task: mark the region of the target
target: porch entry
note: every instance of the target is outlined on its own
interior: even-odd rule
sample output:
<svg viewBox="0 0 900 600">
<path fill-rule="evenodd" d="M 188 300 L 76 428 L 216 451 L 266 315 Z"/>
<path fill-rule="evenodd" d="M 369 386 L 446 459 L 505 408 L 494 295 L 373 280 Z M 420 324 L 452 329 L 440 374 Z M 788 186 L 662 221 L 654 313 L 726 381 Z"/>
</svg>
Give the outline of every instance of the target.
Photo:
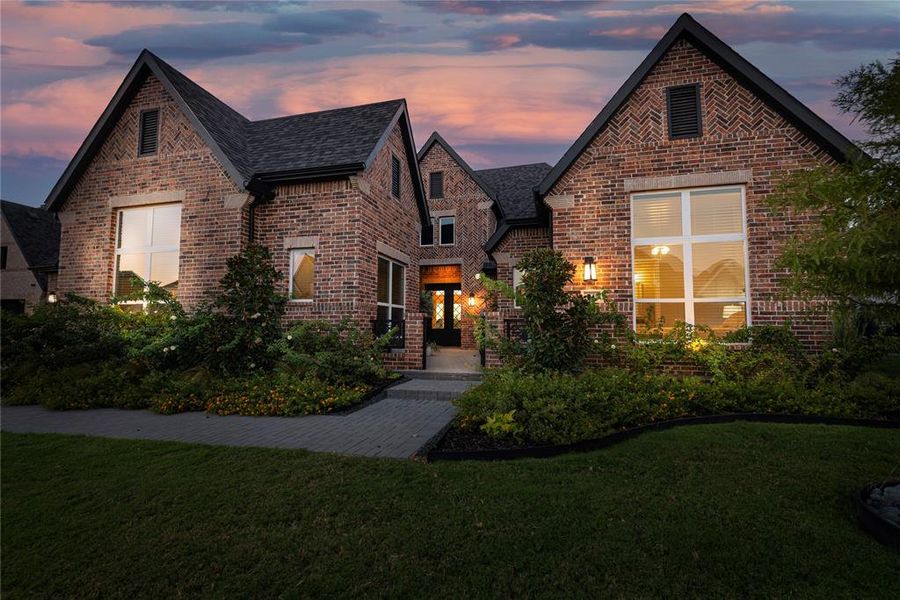
<svg viewBox="0 0 900 600">
<path fill-rule="evenodd" d="M 425 285 L 425 289 L 431 300 L 431 312 L 427 334 L 427 340 L 441 346 L 461 346 L 462 296 L 461 285 L 457 283 L 433 283 Z"/>
</svg>

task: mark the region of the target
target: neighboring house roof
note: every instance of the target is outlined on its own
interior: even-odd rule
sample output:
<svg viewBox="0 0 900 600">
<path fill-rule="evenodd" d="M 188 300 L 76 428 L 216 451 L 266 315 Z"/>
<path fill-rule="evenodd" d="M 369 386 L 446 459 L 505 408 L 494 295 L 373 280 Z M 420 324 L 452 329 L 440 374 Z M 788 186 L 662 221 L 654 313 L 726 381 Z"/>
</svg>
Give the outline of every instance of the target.
<svg viewBox="0 0 900 600">
<path fill-rule="evenodd" d="M 8 201 L 3 199 L 0 203 L 0 209 L 12 233 L 13 238 L 23 255 L 29 268 L 46 271 L 55 271 L 58 265 L 60 226 L 57 215 L 41 208 L 32 207 Z"/>
<path fill-rule="evenodd" d="M 257 121 L 250 121 L 148 50 L 143 50 L 107 107 L 45 201 L 46 209 L 56 210 L 84 171 L 140 85 L 150 73 L 156 76 L 192 123 L 236 185 L 254 192 L 262 190 L 266 184 L 352 175 L 368 168 L 386 142 L 395 124 L 400 124 L 411 173 L 418 173 L 418 162 L 405 100 L 400 99 L 359 106 Z M 420 217 L 424 224 L 429 217 L 420 177 L 412 178 Z"/>
<path fill-rule="evenodd" d="M 546 195 L 589 145 L 616 112 L 627 100 L 652 69 L 663 57 L 672 45 L 684 38 L 726 71 L 740 83 L 752 91 L 763 101 L 818 144 L 834 158 L 842 162 L 858 151 L 853 143 L 696 21 L 688 14 L 684 12 L 581 135 L 542 181 L 537 190 L 541 196 Z"/>
<path fill-rule="evenodd" d="M 418 158 L 420 163 L 434 145 L 438 143 L 465 172 L 484 192 L 493 202 L 493 209 L 499 220 L 503 217 L 502 207 L 499 204 L 497 191 L 492 187 L 475 171 L 470 166 L 438 132 L 434 131 L 429 138 L 418 152 Z"/>
<path fill-rule="evenodd" d="M 508 220 L 538 218 L 539 205 L 535 194 L 534 189 L 553 167 L 545 162 L 530 164 L 481 170 L 477 171 L 478 175 L 497 192 L 503 212 Z"/>
</svg>

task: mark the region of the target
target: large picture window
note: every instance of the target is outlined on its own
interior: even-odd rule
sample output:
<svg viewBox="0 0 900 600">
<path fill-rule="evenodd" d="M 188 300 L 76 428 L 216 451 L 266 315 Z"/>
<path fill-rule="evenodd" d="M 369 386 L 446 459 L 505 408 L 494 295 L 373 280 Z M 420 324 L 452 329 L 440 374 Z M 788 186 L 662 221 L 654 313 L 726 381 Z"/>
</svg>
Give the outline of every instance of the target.
<svg viewBox="0 0 900 600">
<path fill-rule="evenodd" d="M 405 279 L 406 267 L 401 264 L 379 256 L 378 261 L 377 290 L 377 313 L 378 329 L 383 332 L 395 326 L 401 326 L 405 318 Z"/>
<path fill-rule="evenodd" d="M 652 329 L 671 330 L 677 321 L 708 327 L 717 333 L 724 333 L 748 324 L 748 292 L 744 190 L 740 187 L 725 187 L 632 195 L 632 234 L 635 328 L 640 334 Z"/>
<path fill-rule="evenodd" d="M 300 301 L 312 301 L 314 290 L 314 276 L 315 254 L 314 249 L 310 248 L 304 249 L 292 249 L 290 253 L 290 271 L 291 275 L 290 286 L 290 299 Z"/>
<path fill-rule="evenodd" d="M 163 206 L 132 208 L 119 210 L 118 217 L 115 257 L 116 263 L 114 287 L 115 295 L 121 296 L 140 291 L 134 287 L 134 276 L 157 283 L 172 294 L 177 295 L 179 279 L 179 261 L 181 205 L 164 205 Z"/>
</svg>

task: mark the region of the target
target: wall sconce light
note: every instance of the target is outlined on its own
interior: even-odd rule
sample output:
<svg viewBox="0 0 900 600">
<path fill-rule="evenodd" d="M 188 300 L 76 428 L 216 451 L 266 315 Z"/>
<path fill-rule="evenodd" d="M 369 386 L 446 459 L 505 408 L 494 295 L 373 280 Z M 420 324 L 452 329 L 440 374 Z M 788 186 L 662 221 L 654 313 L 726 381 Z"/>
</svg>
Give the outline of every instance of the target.
<svg viewBox="0 0 900 600">
<path fill-rule="evenodd" d="M 47 297 L 47 302 L 53 304 L 51 303 L 56 303 L 58 299 L 56 293 L 49 293 Z"/>
<path fill-rule="evenodd" d="M 468 304 L 471 308 L 475 306 L 475 297 L 474 293 L 470 293 L 468 299 Z"/>
<path fill-rule="evenodd" d="M 597 277 L 596 272 L 596 265 L 593 257 L 585 257 L 584 260 L 583 273 L 583 277 L 584 281 L 591 282 L 596 281 Z"/>
</svg>

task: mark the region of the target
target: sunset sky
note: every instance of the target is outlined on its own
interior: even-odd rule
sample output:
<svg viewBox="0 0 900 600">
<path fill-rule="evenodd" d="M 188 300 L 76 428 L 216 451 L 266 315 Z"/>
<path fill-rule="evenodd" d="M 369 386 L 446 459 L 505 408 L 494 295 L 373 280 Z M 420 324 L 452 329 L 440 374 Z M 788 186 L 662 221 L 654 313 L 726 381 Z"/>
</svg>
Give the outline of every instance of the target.
<svg viewBox="0 0 900 600">
<path fill-rule="evenodd" d="M 861 138 L 862 130 L 832 107 L 833 80 L 859 64 L 893 58 L 900 47 L 900 2 L 792 2 L 736 0 L 713 2 L 558 2 L 554 1 L 466 2 L 224 2 L 220 1 L 40 2 L 1 0 L 0 13 L 2 26 L 0 136 L 2 198 L 39 206 L 142 49 L 147 47 L 249 118 L 258 119 L 403 97 L 408 101 L 417 145 L 421 145 L 433 130 L 439 130 L 475 168 L 557 160 L 682 12 L 688 12 L 751 62 L 851 138 Z"/>
</svg>

